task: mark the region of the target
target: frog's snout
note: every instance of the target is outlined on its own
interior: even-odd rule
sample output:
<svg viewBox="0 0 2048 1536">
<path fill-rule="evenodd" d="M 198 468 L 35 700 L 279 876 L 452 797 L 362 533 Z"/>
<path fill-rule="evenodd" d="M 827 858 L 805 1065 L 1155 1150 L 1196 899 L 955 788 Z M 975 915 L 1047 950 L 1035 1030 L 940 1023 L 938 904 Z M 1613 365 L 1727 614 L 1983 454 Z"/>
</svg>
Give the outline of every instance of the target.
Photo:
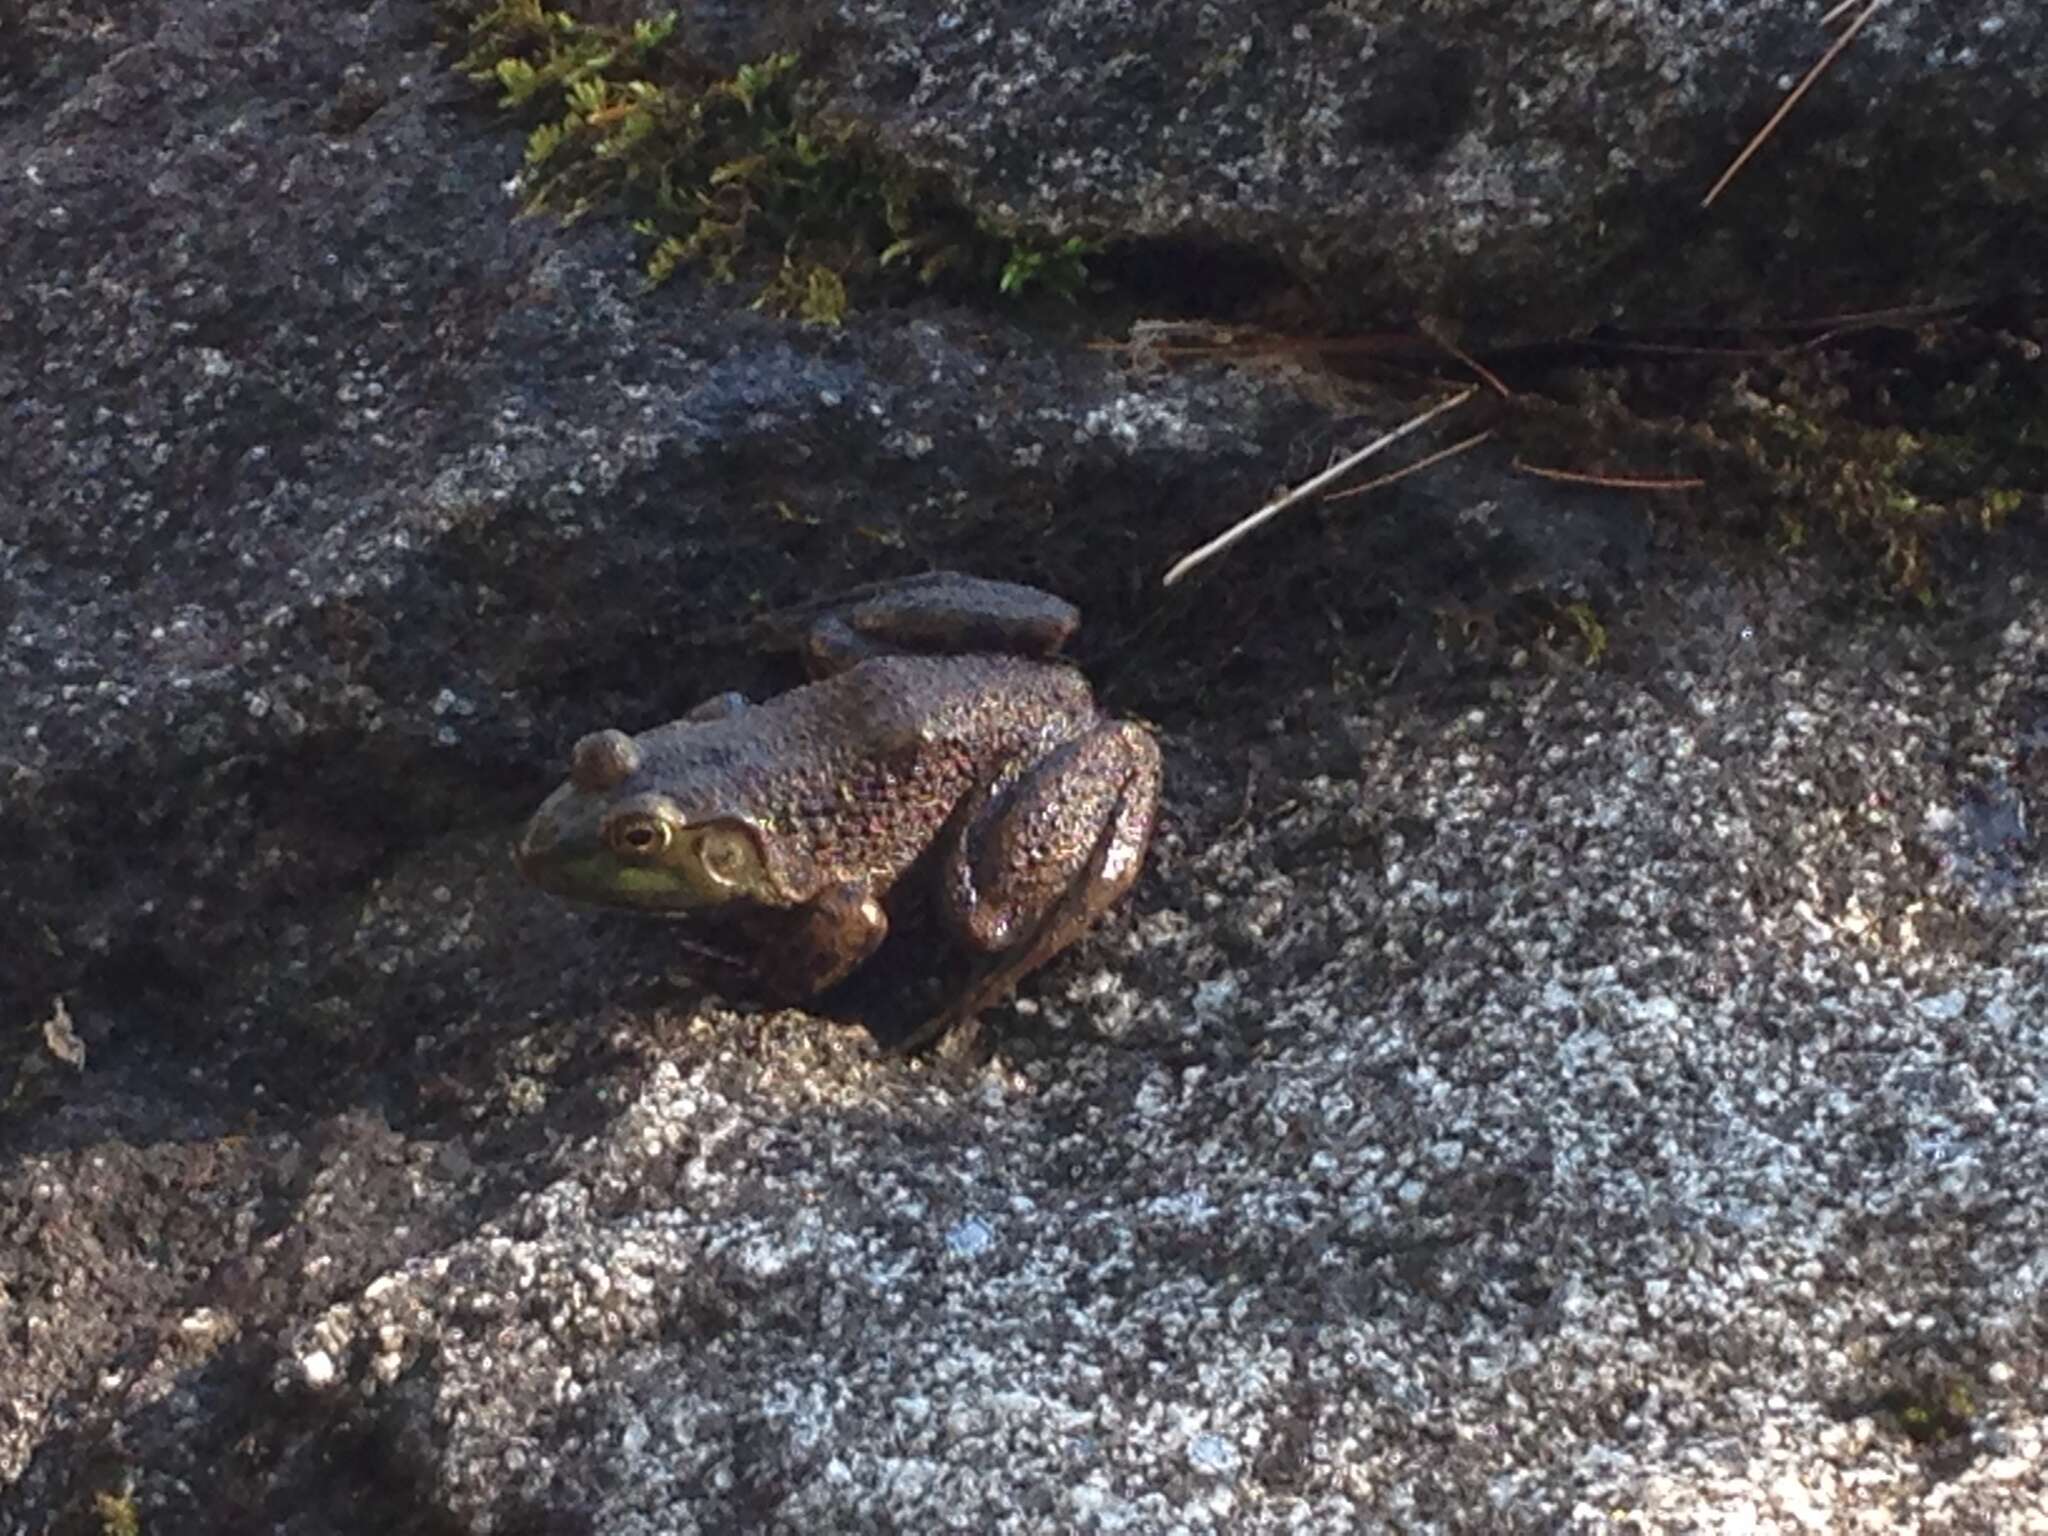
<svg viewBox="0 0 2048 1536">
<path fill-rule="evenodd" d="M 513 849 L 514 862 L 530 879 L 539 863 L 558 842 L 557 832 L 549 818 L 537 815 L 530 820 Z"/>
<path fill-rule="evenodd" d="M 513 849 L 514 863 L 528 880 L 545 889 L 552 889 L 559 867 L 578 839 L 576 805 L 584 798 L 574 784 L 559 785 L 535 811 L 526 824 Z"/>
<path fill-rule="evenodd" d="M 645 759 L 638 743 L 622 730 L 606 729 L 583 736 L 571 751 L 569 781 L 559 786 L 530 819 L 513 850 L 514 864 L 528 880 L 544 889 L 560 892 L 569 874 L 568 868 L 597 836 L 593 818 L 617 790 L 639 771 Z"/>
</svg>

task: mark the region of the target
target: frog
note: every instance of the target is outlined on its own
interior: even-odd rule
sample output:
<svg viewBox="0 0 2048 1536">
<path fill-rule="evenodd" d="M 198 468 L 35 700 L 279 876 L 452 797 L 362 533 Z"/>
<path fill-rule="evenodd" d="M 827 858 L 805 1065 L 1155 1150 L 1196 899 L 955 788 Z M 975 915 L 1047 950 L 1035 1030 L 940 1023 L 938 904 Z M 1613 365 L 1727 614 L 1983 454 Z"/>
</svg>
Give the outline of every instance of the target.
<svg viewBox="0 0 2048 1536">
<path fill-rule="evenodd" d="M 936 1009 L 907 1028 L 864 1020 L 885 1050 L 912 1053 L 972 1024 L 1119 903 L 1138 878 L 1157 819 L 1163 767 L 1157 739 L 1142 724 L 1104 714 L 1083 674 L 1060 653 L 1080 624 L 1074 606 L 1033 587 L 943 571 L 866 587 L 768 616 L 749 631 L 764 648 L 798 651 L 810 681 L 759 703 L 731 691 L 710 697 L 674 721 L 632 734 L 612 726 L 581 736 L 570 753 L 568 777 L 533 814 L 515 848 L 517 868 L 539 890 L 571 903 L 652 913 L 695 925 L 712 939 L 697 946 L 745 988 L 778 1003 L 801 1004 L 833 991 L 870 961 L 906 911 L 940 942 L 953 977 Z"/>
</svg>

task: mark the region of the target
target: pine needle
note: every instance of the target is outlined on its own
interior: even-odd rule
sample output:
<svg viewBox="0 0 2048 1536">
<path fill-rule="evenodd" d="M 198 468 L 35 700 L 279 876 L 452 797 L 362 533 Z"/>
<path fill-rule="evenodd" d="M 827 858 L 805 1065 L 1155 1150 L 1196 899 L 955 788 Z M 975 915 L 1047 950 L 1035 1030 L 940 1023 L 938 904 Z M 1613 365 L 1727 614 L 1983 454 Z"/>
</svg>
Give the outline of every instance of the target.
<svg viewBox="0 0 2048 1536">
<path fill-rule="evenodd" d="M 1454 359 L 1466 367 L 1488 387 L 1504 400 L 1512 398 L 1512 392 L 1500 377 L 1442 334 L 1432 325 L 1425 324 L 1419 327 L 1424 336 Z"/>
<path fill-rule="evenodd" d="M 1793 88 L 1767 122 L 1751 139 L 1705 195 L 1700 206 L 1704 208 L 1710 207 L 1740 171 L 1757 152 L 1812 86 L 1863 27 L 1887 0 L 1867 0 L 1864 8 L 1829 47 L 1819 60 Z"/>
<path fill-rule="evenodd" d="M 1355 498 L 1408 477 L 1447 459 L 1465 453 L 1494 436 L 1494 429 L 1489 428 L 1401 468 L 1387 473 L 1353 488 L 1330 493 L 1322 499 L 1327 503 Z"/>
<path fill-rule="evenodd" d="M 1190 571 L 1231 547 L 1282 511 L 1334 483 L 1358 465 L 1439 416 L 1471 399 L 1479 387 L 1470 386 L 1434 405 L 1239 521 L 1225 532 L 1177 561 L 1165 574 L 1161 585 L 1172 586 Z"/>
<path fill-rule="evenodd" d="M 1552 481 L 1601 488 L 1652 491 L 1672 491 L 1702 488 L 1708 483 L 1700 477 L 1649 477 L 1605 475 L 1571 471 L 1533 465 L 1516 458 L 1512 466 L 1516 471 Z"/>
</svg>

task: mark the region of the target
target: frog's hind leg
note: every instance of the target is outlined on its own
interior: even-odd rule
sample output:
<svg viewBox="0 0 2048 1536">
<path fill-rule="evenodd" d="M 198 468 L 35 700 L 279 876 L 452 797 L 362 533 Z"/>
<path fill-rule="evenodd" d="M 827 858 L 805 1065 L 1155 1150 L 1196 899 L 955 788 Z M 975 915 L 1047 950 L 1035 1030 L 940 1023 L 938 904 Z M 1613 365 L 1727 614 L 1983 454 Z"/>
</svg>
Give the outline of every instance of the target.
<svg viewBox="0 0 2048 1536">
<path fill-rule="evenodd" d="M 942 571 L 895 581 L 878 583 L 762 617 L 754 626 L 758 641 L 772 648 L 797 650 L 812 678 L 830 677 L 872 657 L 895 654 L 1001 653 L 1045 658 L 1055 655 L 1079 626 L 1079 612 L 1064 600 L 1026 586 Z"/>
<path fill-rule="evenodd" d="M 1148 732 L 1127 722 L 1104 722 L 1058 749 L 980 804 L 970 805 L 942 864 L 940 887 L 941 918 L 963 943 L 987 957 L 974 966 L 958 997 L 894 1048 L 907 1051 L 928 1043 L 1005 997 L 1020 980 L 1066 948 L 1128 891 L 1140 872 L 1156 813 L 1161 776 L 1160 751 Z"/>
</svg>

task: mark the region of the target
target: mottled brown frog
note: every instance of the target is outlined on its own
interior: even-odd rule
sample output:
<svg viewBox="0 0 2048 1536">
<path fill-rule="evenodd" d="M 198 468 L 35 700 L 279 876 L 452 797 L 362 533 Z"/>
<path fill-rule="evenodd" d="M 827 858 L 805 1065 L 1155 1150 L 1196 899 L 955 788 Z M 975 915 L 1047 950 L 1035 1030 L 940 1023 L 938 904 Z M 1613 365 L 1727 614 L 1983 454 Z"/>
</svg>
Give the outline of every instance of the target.
<svg viewBox="0 0 2048 1536">
<path fill-rule="evenodd" d="M 1155 820 L 1161 773 L 1157 743 L 1141 726 L 1102 715 L 1083 676 L 1055 655 L 1079 623 L 1073 607 L 1031 588 L 943 573 L 862 590 L 769 625 L 769 636 L 798 642 L 816 681 L 755 705 L 732 693 L 709 700 L 681 719 L 634 736 L 612 728 L 583 737 L 573 750 L 569 777 L 536 812 L 516 851 L 520 869 L 543 890 L 570 900 L 699 920 L 771 998 L 797 1001 L 832 989 L 876 953 L 906 897 L 966 961 L 952 994 L 931 1018 L 905 1031 L 876 1031 L 901 1050 L 928 1043 L 1001 999 L 1026 975 L 1074 942 L 1136 880 Z"/>
</svg>

